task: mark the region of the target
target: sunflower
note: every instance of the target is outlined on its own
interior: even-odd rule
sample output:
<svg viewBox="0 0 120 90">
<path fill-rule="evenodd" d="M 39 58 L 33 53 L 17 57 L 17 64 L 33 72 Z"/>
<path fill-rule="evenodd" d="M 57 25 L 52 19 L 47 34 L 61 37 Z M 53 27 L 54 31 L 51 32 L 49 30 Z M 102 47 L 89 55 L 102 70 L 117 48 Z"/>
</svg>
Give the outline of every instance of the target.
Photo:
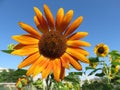
<svg viewBox="0 0 120 90">
<path fill-rule="evenodd" d="M 109 47 L 103 43 L 99 43 L 101 44 L 97 44 L 94 49 L 94 53 L 98 56 L 103 57 L 107 56 L 107 55 L 109 51 Z"/>
<path fill-rule="evenodd" d="M 62 80 L 64 78 L 65 74 L 65 68 L 68 69 L 69 69 L 69 65 L 72 65 L 75 69 L 80 70 L 83 68 L 79 62 L 80 61 L 85 63 L 89 63 L 89 60 L 85 57 L 90 54 L 85 50 L 80 47 L 86 46 L 90 46 L 90 43 L 86 42 L 82 40 L 78 40 L 88 35 L 88 33 L 86 32 L 79 32 L 73 33 L 79 26 L 82 22 L 83 18 L 82 16 L 78 17 L 75 21 L 70 24 L 71 21 L 73 16 L 73 10 L 69 10 L 65 15 L 64 13 L 64 9 L 62 8 L 59 9 L 56 15 L 56 20 L 54 20 L 54 18 L 48 6 L 45 3 L 44 7 L 44 11 L 45 17 L 42 13 L 37 7 L 34 7 L 35 14 L 34 19 L 34 21 L 38 30 L 38 32 L 36 29 L 29 25 L 22 22 L 19 22 L 19 26 L 29 34 L 17 35 L 11 37 L 18 42 L 20 42 L 14 47 L 14 51 L 12 53 L 13 55 L 26 56 L 28 56 L 19 64 L 18 68 L 22 68 L 28 66 L 30 66 L 26 74 L 29 76 L 33 76 L 33 77 L 39 74 L 40 73 L 42 73 L 42 79 L 46 78 L 50 73 L 53 73 L 54 77 L 55 80 L 58 81 Z"/>
</svg>

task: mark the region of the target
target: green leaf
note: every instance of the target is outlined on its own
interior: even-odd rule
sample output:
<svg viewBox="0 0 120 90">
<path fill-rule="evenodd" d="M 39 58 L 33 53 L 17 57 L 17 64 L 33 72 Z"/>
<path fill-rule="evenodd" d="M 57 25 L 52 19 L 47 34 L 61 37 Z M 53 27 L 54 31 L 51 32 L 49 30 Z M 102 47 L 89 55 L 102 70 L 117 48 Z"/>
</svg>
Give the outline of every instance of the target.
<svg viewBox="0 0 120 90">
<path fill-rule="evenodd" d="M 96 71 L 101 70 L 103 69 L 101 68 L 96 68 L 98 69 L 94 69 L 91 73 L 90 72 L 88 76 L 91 75 L 93 75 Z"/>
<path fill-rule="evenodd" d="M 119 58 L 120 57 L 120 53 L 116 50 L 114 50 L 109 53 L 113 61 L 114 60 L 115 60 Z"/>
<path fill-rule="evenodd" d="M 64 79 L 66 81 L 75 83 L 79 84 L 80 81 L 79 76 L 80 74 L 81 76 L 82 72 L 74 72 L 76 73 L 72 72 L 70 74 L 69 72 L 69 76 L 68 74 Z"/>
<path fill-rule="evenodd" d="M 0 50 L 3 52 L 9 54 L 10 54 L 15 50 Z"/>
<path fill-rule="evenodd" d="M 3 52 L 9 54 L 11 54 L 12 50 L 13 51 L 15 50 L 13 49 L 15 45 L 13 44 L 9 44 L 7 48 L 7 50 L 0 50 Z"/>
<path fill-rule="evenodd" d="M 108 53 L 111 55 L 113 55 L 117 53 L 118 55 L 118 50 L 112 50 L 112 51 Z"/>
<path fill-rule="evenodd" d="M 99 62 L 99 58 L 97 57 L 89 57 L 90 62 Z"/>
<path fill-rule="evenodd" d="M 75 83 L 79 83 L 79 81 L 72 77 L 65 77 L 64 80 L 67 81 Z"/>
<path fill-rule="evenodd" d="M 73 75 L 82 75 L 82 72 L 71 72 L 68 74 Z"/>
<path fill-rule="evenodd" d="M 120 80 L 115 81 L 120 84 Z"/>
<path fill-rule="evenodd" d="M 112 62 L 111 64 L 117 66 L 115 65 L 120 65 L 120 62 Z"/>
<path fill-rule="evenodd" d="M 102 77 L 106 74 L 103 73 L 96 73 L 95 76 Z"/>
<path fill-rule="evenodd" d="M 96 69 L 92 67 L 85 67 L 87 71 L 88 70 L 91 69 Z"/>
<path fill-rule="evenodd" d="M 118 78 L 120 78 L 120 75 L 119 74 L 115 76 Z"/>
</svg>

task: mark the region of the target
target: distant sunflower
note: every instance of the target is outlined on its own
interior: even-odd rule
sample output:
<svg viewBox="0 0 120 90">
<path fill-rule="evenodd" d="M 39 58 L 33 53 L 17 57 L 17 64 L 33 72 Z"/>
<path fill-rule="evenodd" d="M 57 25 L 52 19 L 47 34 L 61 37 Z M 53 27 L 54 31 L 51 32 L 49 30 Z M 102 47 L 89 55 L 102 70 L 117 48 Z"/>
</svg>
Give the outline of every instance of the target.
<svg viewBox="0 0 120 90">
<path fill-rule="evenodd" d="M 101 44 L 97 44 L 94 49 L 94 53 L 98 56 L 103 57 L 107 56 L 107 55 L 109 51 L 109 47 L 103 43 L 99 43 Z"/>
<path fill-rule="evenodd" d="M 31 65 L 31 66 L 27 72 L 28 77 L 30 75 L 35 76 L 41 72 L 42 72 L 42 78 L 46 78 L 50 73 L 53 73 L 54 77 L 54 78 L 56 81 L 60 81 L 60 79 L 63 79 L 65 74 L 65 68 L 69 69 L 69 64 L 71 64 L 75 69 L 80 70 L 82 69 L 82 67 L 79 62 L 80 61 L 85 63 L 89 63 L 89 60 L 85 57 L 90 54 L 85 50 L 80 47 L 86 46 L 90 46 L 90 43 L 80 40 L 78 40 L 88 35 L 88 33 L 86 32 L 79 32 L 73 33 L 79 26 L 82 22 L 83 18 L 82 16 L 78 17 L 74 22 L 70 24 L 71 21 L 73 16 L 73 10 L 69 10 L 64 16 L 64 9 L 62 8 L 59 9 L 56 16 L 56 20 L 54 20 L 54 18 L 48 6 L 46 5 L 44 5 L 44 10 L 45 18 L 42 14 L 40 10 L 36 7 L 34 7 L 35 14 L 34 19 L 34 21 L 40 33 L 35 29 L 31 26 L 22 22 L 19 22 L 20 27 L 27 32 L 28 32 L 28 34 L 18 35 L 11 37 L 15 40 L 19 42 L 14 48 L 14 51 L 11 53 L 14 55 L 27 56 L 20 64 L 18 67 L 18 68 L 22 68 Z"/>
</svg>

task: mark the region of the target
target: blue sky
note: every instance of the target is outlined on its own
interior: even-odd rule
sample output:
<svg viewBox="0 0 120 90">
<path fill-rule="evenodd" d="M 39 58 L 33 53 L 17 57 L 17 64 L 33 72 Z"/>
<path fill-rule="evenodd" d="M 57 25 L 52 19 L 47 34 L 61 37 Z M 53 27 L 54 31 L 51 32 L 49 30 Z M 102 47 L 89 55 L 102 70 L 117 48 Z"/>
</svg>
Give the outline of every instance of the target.
<svg viewBox="0 0 120 90">
<path fill-rule="evenodd" d="M 84 48 L 88 51 L 89 51 L 91 56 L 95 56 L 93 52 L 93 49 L 95 45 L 102 42 L 106 44 L 110 47 L 110 50 L 120 50 L 120 43 L 118 39 L 119 38 L 120 30 L 120 0 L 13 0 L 0 0 L 0 32 L 1 30 L 0 37 L 0 50 L 8 49 L 7 48 L 8 44 L 12 43 L 16 44 L 17 43 L 13 40 L 11 38 L 12 35 L 22 34 L 26 33 L 18 26 L 18 22 L 21 21 L 22 21 L 31 25 L 34 27 L 35 27 L 35 25 L 33 19 L 34 14 L 33 7 L 36 6 L 43 12 L 43 5 L 46 4 L 49 6 L 55 18 L 57 10 L 61 7 L 63 7 L 65 11 L 66 12 L 71 9 L 75 10 L 74 11 L 73 21 L 74 20 L 79 16 L 83 16 L 84 17 L 83 22 L 79 28 L 75 31 L 86 31 L 90 34 L 88 36 L 84 38 L 84 40 L 89 42 L 93 45 L 90 47 Z M 4 52 L 0 52 L 0 67 L 12 68 L 17 69 L 18 64 L 23 60 L 23 58 L 18 56 L 15 56 L 3 53 Z"/>
</svg>

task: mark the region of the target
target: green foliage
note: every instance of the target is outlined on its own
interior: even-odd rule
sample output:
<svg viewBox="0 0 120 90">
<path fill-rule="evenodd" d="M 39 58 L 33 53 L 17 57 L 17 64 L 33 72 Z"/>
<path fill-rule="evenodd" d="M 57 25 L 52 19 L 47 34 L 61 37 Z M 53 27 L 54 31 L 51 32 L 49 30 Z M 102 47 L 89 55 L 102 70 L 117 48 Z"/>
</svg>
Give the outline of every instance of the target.
<svg viewBox="0 0 120 90">
<path fill-rule="evenodd" d="M 38 81 L 33 82 L 33 85 L 38 89 L 42 89 L 43 87 L 43 81 L 40 79 L 36 80 Z"/>
<path fill-rule="evenodd" d="M 96 73 L 95 76 L 102 77 L 105 75 L 103 72 L 101 73 Z"/>
<path fill-rule="evenodd" d="M 8 54 L 12 54 L 10 53 L 13 52 L 13 50 L 0 50 L 3 52 Z"/>
<path fill-rule="evenodd" d="M 114 61 L 110 64 L 117 66 L 115 65 L 120 65 L 120 62 L 114 62 Z"/>
<path fill-rule="evenodd" d="M 74 75 L 72 76 L 79 75 L 81 76 L 82 74 L 82 72 L 70 72 L 69 74 L 70 76 Z"/>
<path fill-rule="evenodd" d="M 54 81 L 53 83 L 54 85 L 53 84 L 53 89 L 51 90 L 80 90 L 80 80 L 79 76 L 83 75 L 82 74 L 82 72 L 70 72 L 64 79 L 63 81 L 59 82 Z"/>
<path fill-rule="evenodd" d="M 89 66 L 84 68 L 86 68 L 86 70 L 94 69 L 95 68 Z"/>
<path fill-rule="evenodd" d="M 113 90 L 113 85 L 111 84 L 106 83 L 102 82 L 95 81 L 91 83 L 85 82 L 82 86 L 82 90 Z"/>
<path fill-rule="evenodd" d="M 99 58 L 97 57 L 89 57 L 90 62 L 99 62 Z"/>
<path fill-rule="evenodd" d="M 22 69 L 19 69 L 15 71 L 16 70 L 11 69 L 10 68 L 8 73 L 6 70 L 5 70 L 1 72 L 0 73 L 0 82 L 16 82 L 18 78 L 24 75 L 25 75 L 26 71 L 27 70 Z"/>
<path fill-rule="evenodd" d="M 87 74 L 88 76 L 93 75 L 98 76 L 101 80 L 101 81 L 87 82 L 85 82 L 82 86 L 82 90 L 120 90 L 120 67 L 116 67 L 119 66 L 120 66 L 120 55 L 119 51 L 115 50 L 114 50 L 110 52 L 109 53 L 109 54 L 101 60 L 99 60 L 103 58 L 101 57 L 102 58 L 96 57 L 90 57 L 89 59 L 91 64 L 91 62 L 92 62 L 96 63 L 94 62 L 98 62 L 98 67 L 99 67 L 100 64 L 100 68 L 93 68 L 91 65 L 88 67 L 84 67 L 86 68 L 85 75 L 87 71 L 90 70 L 90 73 Z M 101 78 L 106 77 L 106 80 L 103 81 L 103 79 Z M 108 61 L 104 59 L 109 59 L 109 62 L 106 62 Z M 99 70 L 100 72 L 97 71 Z"/>
<path fill-rule="evenodd" d="M 120 57 L 120 53 L 116 50 L 114 50 L 110 52 L 109 55 L 110 55 L 112 60 L 116 60 L 117 59 Z"/>
<path fill-rule="evenodd" d="M 79 75 L 82 75 L 82 72 L 70 72 L 69 75 L 64 78 L 65 81 L 67 81 L 78 84 L 80 83 Z"/>
<path fill-rule="evenodd" d="M 88 76 L 95 74 L 98 70 L 102 70 L 102 68 L 97 68 L 95 69 L 91 72 L 90 72 Z"/>
</svg>

